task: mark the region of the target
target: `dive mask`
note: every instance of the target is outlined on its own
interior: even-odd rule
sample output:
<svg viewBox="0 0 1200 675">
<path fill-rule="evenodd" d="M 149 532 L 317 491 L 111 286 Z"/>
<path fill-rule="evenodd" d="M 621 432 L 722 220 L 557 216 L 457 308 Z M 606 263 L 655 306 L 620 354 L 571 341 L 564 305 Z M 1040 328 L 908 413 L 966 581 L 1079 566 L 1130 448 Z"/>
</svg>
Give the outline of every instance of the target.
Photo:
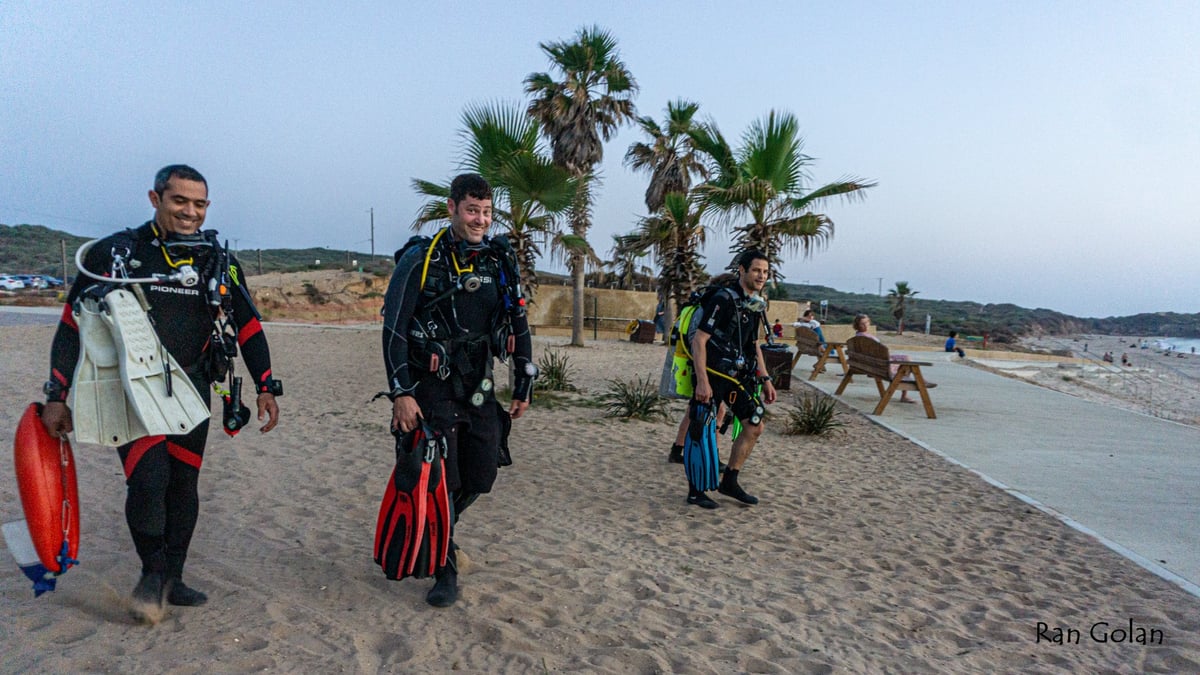
<svg viewBox="0 0 1200 675">
<path fill-rule="evenodd" d="M 197 270 L 206 269 L 215 255 L 217 245 L 215 232 L 184 234 L 169 233 L 160 239 L 164 256 L 171 267 L 175 269 L 181 284 L 187 287 L 195 286 L 201 280 Z"/>
<path fill-rule="evenodd" d="M 760 295 L 755 294 L 747 297 L 743 302 L 743 307 L 748 311 L 754 313 L 765 311 L 768 305 L 768 301 Z"/>
</svg>

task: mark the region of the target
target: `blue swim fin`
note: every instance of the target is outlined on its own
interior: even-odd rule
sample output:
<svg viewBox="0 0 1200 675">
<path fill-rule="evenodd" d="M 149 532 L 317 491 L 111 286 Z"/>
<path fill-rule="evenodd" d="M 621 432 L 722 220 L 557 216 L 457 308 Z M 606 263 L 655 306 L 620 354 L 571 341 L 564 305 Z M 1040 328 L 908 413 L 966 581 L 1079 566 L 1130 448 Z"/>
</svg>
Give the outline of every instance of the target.
<svg viewBox="0 0 1200 675">
<path fill-rule="evenodd" d="M 701 491 L 709 491 L 717 488 L 720 480 L 716 431 L 715 406 L 692 401 L 689 405 L 689 426 L 685 441 L 683 453 L 685 472 L 692 487 Z"/>
</svg>

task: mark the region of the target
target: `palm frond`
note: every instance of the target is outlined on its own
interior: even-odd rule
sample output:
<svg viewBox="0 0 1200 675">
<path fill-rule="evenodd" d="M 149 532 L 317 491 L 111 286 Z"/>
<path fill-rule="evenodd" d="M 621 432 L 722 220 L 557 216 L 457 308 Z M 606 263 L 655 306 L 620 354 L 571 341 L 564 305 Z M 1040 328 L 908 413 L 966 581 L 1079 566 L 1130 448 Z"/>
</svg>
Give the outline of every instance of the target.
<svg viewBox="0 0 1200 675">
<path fill-rule="evenodd" d="M 807 194 L 793 198 L 791 202 L 793 208 L 804 209 L 822 202 L 833 197 L 841 197 L 846 201 L 858 201 L 866 198 L 865 190 L 878 186 L 878 182 L 866 182 L 858 178 L 846 177 L 837 182 L 828 184 L 815 189 Z"/>
<path fill-rule="evenodd" d="M 419 208 L 418 213 L 411 225 L 411 229 L 418 231 L 428 225 L 448 222 L 450 217 L 447 202 L 450 191 L 448 184 L 444 185 L 421 179 L 412 179 L 411 184 L 413 188 L 417 193 L 430 198 Z"/>
</svg>

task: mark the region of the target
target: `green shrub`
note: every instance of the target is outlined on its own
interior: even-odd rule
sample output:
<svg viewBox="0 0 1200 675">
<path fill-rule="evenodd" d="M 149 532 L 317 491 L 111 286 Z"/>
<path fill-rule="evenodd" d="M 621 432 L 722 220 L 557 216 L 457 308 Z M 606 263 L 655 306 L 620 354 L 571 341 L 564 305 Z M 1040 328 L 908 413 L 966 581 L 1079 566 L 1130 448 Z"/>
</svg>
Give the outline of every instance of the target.
<svg viewBox="0 0 1200 675">
<path fill-rule="evenodd" d="M 846 425 L 838 419 L 839 414 L 836 410 L 836 400 L 827 395 L 818 394 L 816 395 L 806 395 L 800 402 L 799 409 L 790 411 L 788 420 L 784 430 L 786 435 L 821 435 Z"/>
<path fill-rule="evenodd" d="M 545 350 L 538 364 L 539 373 L 536 388 L 546 391 L 575 391 L 576 387 L 570 381 L 577 371 L 569 365 L 569 357 L 556 351 Z"/>
<path fill-rule="evenodd" d="M 598 397 L 606 409 L 606 416 L 611 417 L 635 418 L 643 420 L 650 420 L 657 417 L 666 418 L 670 416 L 667 410 L 668 400 L 658 393 L 658 383 L 650 378 L 640 378 L 628 382 L 617 380 L 608 380 L 609 388 Z"/>
</svg>

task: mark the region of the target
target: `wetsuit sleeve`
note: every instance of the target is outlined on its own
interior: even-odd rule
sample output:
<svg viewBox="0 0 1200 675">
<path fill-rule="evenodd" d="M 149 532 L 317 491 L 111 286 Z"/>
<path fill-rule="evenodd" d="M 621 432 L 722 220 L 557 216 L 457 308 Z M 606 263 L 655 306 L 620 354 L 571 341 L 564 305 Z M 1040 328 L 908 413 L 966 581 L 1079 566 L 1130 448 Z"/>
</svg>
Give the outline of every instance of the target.
<svg viewBox="0 0 1200 675">
<path fill-rule="evenodd" d="M 515 340 L 513 357 L 528 362 L 532 357 L 532 345 L 527 310 L 527 302 L 520 280 L 521 270 L 515 254 L 505 238 L 506 246 L 506 260 L 513 279 L 512 283 L 515 290 L 513 294 L 513 305 L 510 309 L 511 330 Z"/>
<path fill-rule="evenodd" d="M 260 316 L 254 304 L 244 276 L 244 270 L 234 256 L 230 253 L 229 278 L 232 285 L 230 289 L 233 306 L 232 318 L 237 332 L 237 341 L 245 364 L 255 384 L 255 389 L 257 393 L 271 392 L 270 382 L 273 378 L 269 346 L 261 325 Z"/>
<path fill-rule="evenodd" d="M 418 381 L 409 364 L 408 329 L 422 291 L 421 286 L 422 265 L 426 251 L 421 246 L 413 246 L 400 257 L 391 277 L 385 299 L 383 313 L 382 345 L 387 379 L 387 389 L 391 398 L 413 394 Z"/>
<path fill-rule="evenodd" d="M 537 369 L 532 362 L 532 344 L 527 311 L 527 303 L 520 280 L 521 276 L 516 254 L 507 238 L 503 234 L 493 238 L 493 244 L 498 250 L 500 264 L 508 287 L 504 291 L 507 295 L 505 303 L 509 316 L 509 329 L 514 341 L 512 355 L 514 368 L 513 399 L 532 402 L 533 382 L 537 374 Z"/>
<path fill-rule="evenodd" d="M 79 273 L 67 296 L 52 343 L 50 361 L 50 380 L 58 382 L 63 388 L 61 401 L 66 399 L 67 391 L 73 382 L 81 345 L 78 327 L 72 313 L 72 306 L 83 290 L 98 281 Z M 89 251 L 84 262 L 86 269 L 107 276 L 111 273 L 111 241 L 105 239 L 93 246 Z"/>
<path fill-rule="evenodd" d="M 519 314 L 515 314 L 512 318 L 512 329 L 515 340 L 514 351 L 514 357 L 528 361 L 532 359 L 532 344 L 527 312 L 522 309 Z M 525 302 L 522 296 L 520 301 Z"/>
<path fill-rule="evenodd" d="M 532 361 L 532 344 L 524 296 L 518 294 L 517 307 L 510 317 L 512 333 L 514 337 L 514 345 L 513 360 L 515 375 L 513 386 L 513 398 L 526 401 L 532 402 L 533 382 L 536 376 L 537 370 Z"/>
</svg>

